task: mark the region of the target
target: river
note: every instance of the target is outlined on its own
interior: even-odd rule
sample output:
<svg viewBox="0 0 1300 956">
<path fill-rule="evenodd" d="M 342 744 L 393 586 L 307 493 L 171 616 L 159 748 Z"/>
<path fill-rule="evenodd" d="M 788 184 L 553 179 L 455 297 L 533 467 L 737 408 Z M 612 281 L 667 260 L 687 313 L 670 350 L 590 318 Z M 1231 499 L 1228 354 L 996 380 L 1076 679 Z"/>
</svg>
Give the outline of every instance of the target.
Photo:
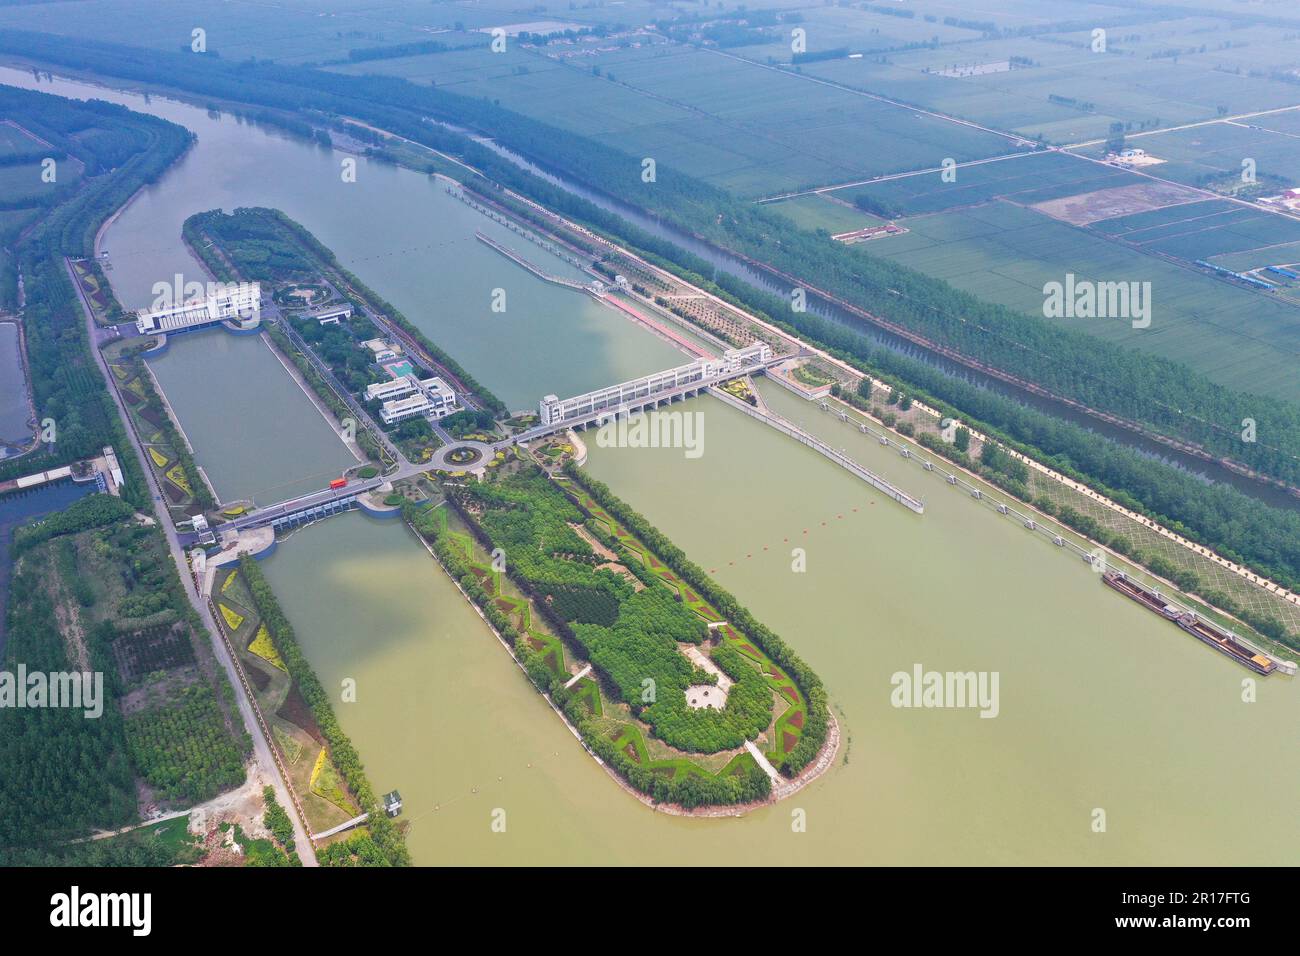
<svg viewBox="0 0 1300 956">
<path fill-rule="evenodd" d="M 414 538 L 401 525 L 350 514 L 298 531 L 266 561 L 266 570 L 326 688 L 357 678 L 358 702 L 337 706 L 378 790 L 401 789 L 414 859 L 421 863 L 989 863 L 1174 864 L 1295 863 L 1300 761 L 1291 742 L 1300 714 L 1296 682 L 1276 676 L 1259 681 L 1259 701 L 1243 703 L 1241 683 L 1252 675 L 1154 616 L 1106 591 L 1087 567 L 782 391 L 765 387 L 769 402 L 926 500 L 923 518 L 883 498 L 817 454 L 709 397 L 672 407 L 704 414 L 705 454 L 693 460 L 676 450 L 590 448 L 589 469 L 654 522 L 788 641 L 822 674 L 845 734 L 844 761 L 793 799 L 738 819 L 696 820 L 657 815 L 619 790 L 587 756 Z M 483 312 L 478 292 L 502 273 L 478 255 L 500 256 L 470 238 L 416 253 L 442 222 L 418 219 L 426 208 L 455 220 L 457 206 L 421 176 L 362 164 L 355 193 L 331 193 L 316 175 L 338 157 L 307 144 L 161 99 L 115 93 L 120 102 L 183 122 L 200 132 L 200 146 L 124 215 L 106 236 L 115 288 L 129 299 L 147 292 L 153 271 L 194 268 L 179 245 L 179 223 L 191 212 L 216 205 L 276 205 L 305 223 L 359 276 L 393 302 L 511 406 L 679 360 L 650 333 L 569 299 L 544 322 Z M 890 705 L 891 675 L 919 663 L 927 669 L 998 672 L 999 716 L 983 720 L 971 709 L 899 709 Z M 261 156 L 255 175 L 221 177 L 221 165 Z M 258 424 L 285 435 L 304 423 L 294 412 Z M 88 86 L 60 81 L 38 88 L 86 96 Z M 807 572 L 793 572 L 791 548 L 805 548 Z M 795 808 L 807 811 L 806 833 L 791 830 Z M 488 825 L 496 808 L 506 810 L 505 834 Z M 1105 812 L 1105 832 L 1093 832 L 1098 810 Z"/>
<path fill-rule="evenodd" d="M 401 789 L 414 859 L 427 863 L 673 864 L 697 860 L 741 864 L 1200 864 L 1295 863 L 1300 762 L 1285 738 L 1300 716 L 1294 680 L 1263 679 L 1255 704 L 1240 699 L 1248 672 L 1103 587 L 1087 566 L 787 394 L 765 387 L 768 402 L 927 500 L 923 518 L 887 500 L 820 456 L 710 398 L 673 407 L 704 413 L 704 454 L 692 461 L 679 450 L 589 448 L 589 472 L 614 487 L 788 640 L 823 675 L 845 734 L 845 761 L 790 800 L 739 819 L 685 820 L 654 813 L 620 791 L 581 749 L 405 528 L 353 515 L 308 528 L 266 560 L 266 571 L 328 688 L 355 676 L 360 699 L 339 709 L 378 789 Z M 997 671 L 1000 713 L 984 720 L 973 710 L 895 709 L 890 703 L 891 675 L 919 663 L 929 670 Z M 807 571 L 792 571 L 793 547 L 806 550 Z M 504 835 L 488 825 L 496 808 L 507 811 Z M 792 832 L 793 809 L 807 812 L 807 832 Z M 1098 808 L 1106 813 L 1104 833 L 1091 829 Z"/>
</svg>

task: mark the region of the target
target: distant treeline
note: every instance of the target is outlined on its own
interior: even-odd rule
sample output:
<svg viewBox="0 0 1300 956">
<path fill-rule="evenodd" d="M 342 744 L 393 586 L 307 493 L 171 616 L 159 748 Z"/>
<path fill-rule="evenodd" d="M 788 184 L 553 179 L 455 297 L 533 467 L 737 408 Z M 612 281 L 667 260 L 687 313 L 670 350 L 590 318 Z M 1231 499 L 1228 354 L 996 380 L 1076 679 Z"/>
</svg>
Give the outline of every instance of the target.
<svg viewBox="0 0 1300 956">
<path fill-rule="evenodd" d="M 436 41 L 420 41 L 407 43 L 359 49 L 349 49 L 348 60 L 355 63 L 445 52 L 451 48 L 446 44 Z"/>
<path fill-rule="evenodd" d="M 798 64 L 844 58 L 848 56 L 850 52 L 849 47 L 845 46 L 818 51 L 812 51 L 792 54 L 792 62 Z"/>
</svg>

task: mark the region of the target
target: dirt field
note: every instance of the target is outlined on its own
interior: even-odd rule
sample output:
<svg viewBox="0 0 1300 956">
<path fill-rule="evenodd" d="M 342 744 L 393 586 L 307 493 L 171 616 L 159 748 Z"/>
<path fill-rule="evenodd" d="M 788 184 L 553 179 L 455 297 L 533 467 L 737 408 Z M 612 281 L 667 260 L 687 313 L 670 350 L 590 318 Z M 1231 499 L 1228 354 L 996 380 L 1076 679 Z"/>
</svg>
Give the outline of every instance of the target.
<svg viewBox="0 0 1300 956">
<path fill-rule="evenodd" d="M 1199 201 L 1205 197 L 1190 189 L 1172 184 L 1152 182 L 1098 190 L 1035 204 L 1030 208 L 1061 221 L 1080 226 L 1105 219 L 1147 211 L 1168 206 Z"/>
</svg>

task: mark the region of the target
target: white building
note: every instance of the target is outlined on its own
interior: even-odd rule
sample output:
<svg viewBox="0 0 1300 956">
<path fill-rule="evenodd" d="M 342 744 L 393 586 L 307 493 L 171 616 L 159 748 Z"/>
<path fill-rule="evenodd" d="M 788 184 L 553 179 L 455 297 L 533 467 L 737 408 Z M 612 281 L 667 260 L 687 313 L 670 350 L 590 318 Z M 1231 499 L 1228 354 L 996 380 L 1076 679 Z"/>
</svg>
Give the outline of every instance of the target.
<svg viewBox="0 0 1300 956">
<path fill-rule="evenodd" d="M 726 350 L 721 358 L 698 359 L 691 363 L 562 400 L 554 395 L 546 395 L 539 404 L 540 423 L 548 425 L 605 411 L 615 411 L 626 406 L 640 404 L 656 395 L 671 392 L 746 369 L 758 369 L 772 358 L 771 348 L 766 343 L 758 342 L 744 348 Z"/>
<path fill-rule="evenodd" d="M 124 483 L 124 477 L 118 459 L 112 446 L 105 446 L 102 453 L 110 474 L 115 485 L 119 488 L 123 487 Z"/>
<path fill-rule="evenodd" d="M 367 386 L 367 400 L 383 400 L 379 416 L 385 425 L 389 425 L 419 416 L 434 420 L 443 418 L 458 410 L 455 393 L 441 378 L 433 377 L 421 380 L 412 375 L 407 375 L 389 382 L 377 383 Z"/>
<path fill-rule="evenodd" d="M 416 384 L 413 376 L 403 376 L 398 378 L 368 385 L 366 389 L 366 401 L 380 400 L 385 401 L 404 398 L 416 392 Z"/>
<path fill-rule="evenodd" d="M 197 298 L 177 306 L 137 312 L 137 329 L 141 335 L 174 332 L 230 320 L 235 320 L 250 327 L 260 316 L 260 283 L 236 283 L 218 287 L 203 298 Z"/>
<path fill-rule="evenodd" d="M 318 312 L 312 313 L 312 317 L 316 319 L 320 325 L 328 325 L 326 324 L 338 325 L 342 319 L 349 319 L 353 314 L 353 307 L 349 304 L 345 304 L 341 306 L 325 309 Z"/>
</svg>

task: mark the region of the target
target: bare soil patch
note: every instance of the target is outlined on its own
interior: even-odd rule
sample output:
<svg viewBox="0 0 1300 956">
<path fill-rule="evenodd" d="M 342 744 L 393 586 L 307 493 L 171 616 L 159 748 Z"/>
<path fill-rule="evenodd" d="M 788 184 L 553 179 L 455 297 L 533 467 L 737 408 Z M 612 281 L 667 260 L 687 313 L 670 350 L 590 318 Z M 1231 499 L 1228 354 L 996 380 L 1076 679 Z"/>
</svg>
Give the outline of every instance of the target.
<svg viewBox="0 0 1300 956">
<path fill-rule="evenodd" d="M 1149 182 L 1129 186 L 1109 188 L 1034 204 L 1030 208 L 1061 221 L 1080 226 L 1101 220 L 1147 211 L 1173 205 L 1200 201 L 1203 197 L 1192 189 L 1174 184 L 1158 182 Z"/>
</svg>

